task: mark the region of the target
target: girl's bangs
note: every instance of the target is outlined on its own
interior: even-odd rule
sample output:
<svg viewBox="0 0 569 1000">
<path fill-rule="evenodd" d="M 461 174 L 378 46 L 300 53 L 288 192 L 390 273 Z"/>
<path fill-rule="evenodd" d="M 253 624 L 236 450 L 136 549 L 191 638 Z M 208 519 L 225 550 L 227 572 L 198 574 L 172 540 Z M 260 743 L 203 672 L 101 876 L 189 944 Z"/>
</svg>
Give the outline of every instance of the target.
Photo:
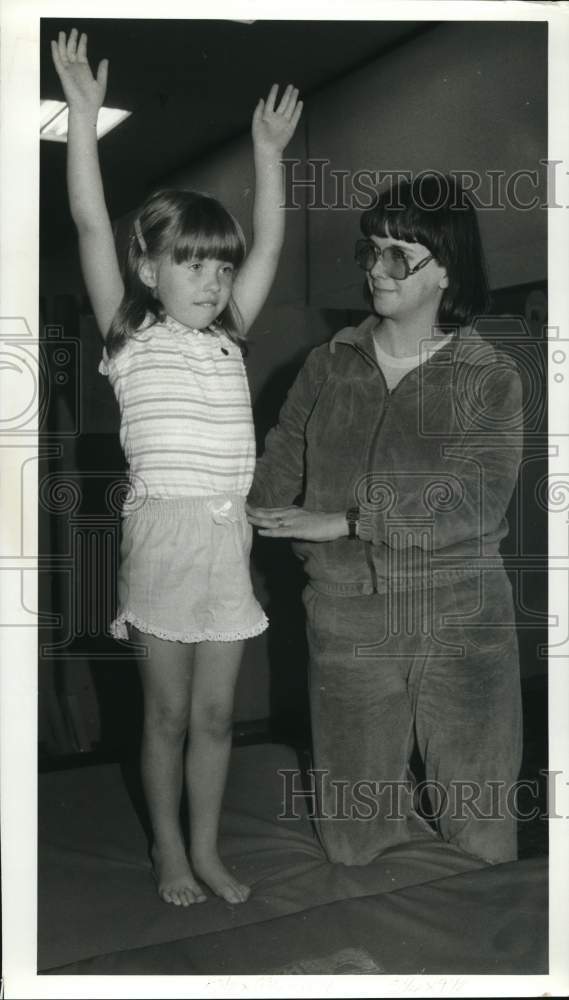
<svg viewBox="0 0 569 1000">
<path fill-rule="evenodd" d="M 202 224 L 201 226 L 191 226 L 179 234 L 174 244 L 172 255 L 173 260 L 177 263 L 181 263 L 191 259 L 211 259 L 225 261 L 239 267 L 244 257 L 244 241 L 240 234 L 235 227 L 223 226 L 218 225 L 208 226 Z"/>
<path fill-rule="evenodd" d="M 193 259 L 209 259 L 225 261 L 238 267 L 243 259 L 243 248 L 237 239 L 232 240 L 214 235 L 203 235 L 194 233 L 177 240 L 172 253 L 173 260 L 178 264 Z"/>
</svg>

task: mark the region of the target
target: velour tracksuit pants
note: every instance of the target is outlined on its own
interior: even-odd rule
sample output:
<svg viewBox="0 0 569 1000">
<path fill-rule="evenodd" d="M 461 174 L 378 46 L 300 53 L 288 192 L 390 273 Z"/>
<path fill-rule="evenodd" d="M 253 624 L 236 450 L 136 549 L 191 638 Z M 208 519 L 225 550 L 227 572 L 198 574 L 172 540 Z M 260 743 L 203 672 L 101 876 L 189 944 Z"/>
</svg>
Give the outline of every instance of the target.
<svg viewBox="0 0 569 1000">
<path fill-rule="evenodd" d="M 315 785 L 318 796 L 318 832 L 329 861 L 361 866 L 392 845 L 410 838 L 409 815 L 419 804 L 444 840 L 492 864 L 516 858 L 516 783 L 521 762 L 522 724 L 519 666 L 511 586 L 503 567 L 493 567 L 439 586 L 394 590 L 367 596 L 340 596 L 319 591 L 309 583 L 304 595 L 310 656 L 310 689 Z M 425 772 L 422 782 L 410 782 L 409 760 L 415 744 L 422 758 Z"/>
</svg>

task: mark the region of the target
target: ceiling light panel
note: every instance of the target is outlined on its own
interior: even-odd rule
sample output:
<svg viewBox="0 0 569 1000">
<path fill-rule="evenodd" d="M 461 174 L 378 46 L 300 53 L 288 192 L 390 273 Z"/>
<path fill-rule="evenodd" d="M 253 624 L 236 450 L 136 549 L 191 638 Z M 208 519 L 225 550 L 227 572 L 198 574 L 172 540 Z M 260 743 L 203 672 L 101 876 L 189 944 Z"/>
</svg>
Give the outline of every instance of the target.
<svg viewBox="0 0 569 1000">
<path fill-rule="evenodd" d="M 51 141 L 66 142 L 68 130 L 68 106 L 63 102 L 43 99 L 40 103 L 40 138 Z M 103 107 L 99 111 L 97 126 L 97 138 L 99 139 L 129 117 L 131 112 L 120 109 Z"/>
</svg>

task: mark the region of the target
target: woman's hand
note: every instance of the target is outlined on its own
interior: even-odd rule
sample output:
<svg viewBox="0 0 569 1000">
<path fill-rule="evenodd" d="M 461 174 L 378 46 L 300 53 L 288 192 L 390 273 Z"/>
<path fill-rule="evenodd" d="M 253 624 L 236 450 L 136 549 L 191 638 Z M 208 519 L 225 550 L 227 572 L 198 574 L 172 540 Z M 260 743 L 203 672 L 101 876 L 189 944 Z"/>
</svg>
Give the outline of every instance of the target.
<svg viewBox="0 0 569 1000">
<path fill-rule="evenodd" d="M 256 508 L 246 504 L 246 510 L 249 522 L 258 528 L 260 535 L 277 538 L 292 538 L 310 541 L 328 541 L 337 539 L 348 535 L 348 529 L 345 513 L 327 513 L 307 510 L 301 507 L 293 506 L 277 508 Z"/>
<path fill-rule="evenodd" d="M 92 75 L 87 58 L 87 35 L 83 33 L 78 39 L 78 29 L 72 29 L 68 41 L 64 31 L 59 32 L 58 41 L 51 41 L 52 58 L 63 88 L 64 94 L 71 113 L 76 113 L 88 117 L 92 122 L 96 122 L 98 112 L 104 101 L 106 91 L 108 71 L 108 60 L 104 59 L 99 64 L 96 78 Z"/>
<path fill-rule="evenodd" d="M 273 84 L 266 100 L 261 99 L 254 111 L 252 123 L 252 132 L 255 154 L 265 153 L 278 158 L 294 134 L 302 112 L 303 102 L 298 100 L 299 91 L 289 84 L 286 88 L 280 102 L 275 109 L 275 104 L 278 93 L 278 84 Z"/>
</svg>

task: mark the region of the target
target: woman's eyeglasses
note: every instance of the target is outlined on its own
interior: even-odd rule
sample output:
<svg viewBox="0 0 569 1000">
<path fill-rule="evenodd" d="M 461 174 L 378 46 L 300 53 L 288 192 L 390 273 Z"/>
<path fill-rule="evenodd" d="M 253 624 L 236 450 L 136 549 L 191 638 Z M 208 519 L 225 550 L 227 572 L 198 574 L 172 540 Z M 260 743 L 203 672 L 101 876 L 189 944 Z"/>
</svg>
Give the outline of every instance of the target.
<svg viewBox="0 0 569 1000">
<path fill-rule="evenodd" d="M 397 280 L 404 280 L 421 269 L 433 259 L 432 255 L 427 256 L 411 269 L 407 257 L 400 247 L 392 245 L 382 249 L 370 240 L 361 239 L 356 242 L 355 249 L 355 259 L 361 269 L 367 272 L 371 271 L 380 258 L 385 272 L 388 276 Z"/>
</svg>

